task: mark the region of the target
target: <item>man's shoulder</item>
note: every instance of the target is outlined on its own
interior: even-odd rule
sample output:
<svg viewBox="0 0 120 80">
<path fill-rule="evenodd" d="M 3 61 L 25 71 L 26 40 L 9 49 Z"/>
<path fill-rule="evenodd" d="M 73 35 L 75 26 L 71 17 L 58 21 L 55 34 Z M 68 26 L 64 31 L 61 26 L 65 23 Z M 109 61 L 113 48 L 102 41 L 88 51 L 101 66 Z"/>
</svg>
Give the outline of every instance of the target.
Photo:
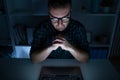
<svg viewBox="0 0 120 80">
<path fill-rule="evenodd" d="M 49 23 L 48 19 L 46 19 L 39 22 L 39 23 L 34 26 L 34 31 L 37 32 L 42 31 L 40 30 L 45 31 L 46 31 L 46 25 L 50 24 Z"/>
<path fill-rule="evenodd" d="M 79 21 L 72 19 L 71 20 L 71 25 L 72 25 L 76 28 L 84 28 L 84 25 Z"/>
<path fill-rule="evenodd" d="M 47 19 L 44 20 L 39 22 L 38 27 L 45 26 L 49 25 L 50 21 L 48 17 Z"/>
<path fill-rule="evenodd" d="M 48 27 L 46 26 L 50 26 L 50 22 L 49 19 L 47 19 L 40 21 L 35 27 L 35 29 L 46 29 Z"/>
</svg>

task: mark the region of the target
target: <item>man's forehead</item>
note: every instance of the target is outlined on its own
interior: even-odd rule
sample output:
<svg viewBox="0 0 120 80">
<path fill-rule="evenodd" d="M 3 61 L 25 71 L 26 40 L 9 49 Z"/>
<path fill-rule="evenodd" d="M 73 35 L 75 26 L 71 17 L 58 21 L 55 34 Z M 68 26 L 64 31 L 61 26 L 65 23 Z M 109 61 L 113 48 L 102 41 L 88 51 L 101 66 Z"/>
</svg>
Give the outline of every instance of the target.
<svg viewBox="0 0 120 80">
<path fill-rule="evenodd" d="M 52 16 L 61 18 L 62 17 L 63 17 L 69 14 L 70 12 L 70 8 L 63 8 L 65 9 L 61 8 L 59 9 L 51 9 L 49 12 Z"/>
</svg>

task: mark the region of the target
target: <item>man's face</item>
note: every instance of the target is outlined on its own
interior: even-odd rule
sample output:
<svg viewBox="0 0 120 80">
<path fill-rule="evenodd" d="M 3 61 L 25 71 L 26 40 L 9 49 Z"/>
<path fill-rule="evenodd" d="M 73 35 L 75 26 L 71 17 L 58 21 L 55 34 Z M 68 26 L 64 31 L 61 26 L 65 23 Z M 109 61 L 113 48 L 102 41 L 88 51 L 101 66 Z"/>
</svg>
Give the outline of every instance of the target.
<svg viewBox="0 0 120 80">
<path fill-rule="evenodd" d="M 61 31 L 65 30 L 69 22 L 70 14 L 70 7 L 65 7 L 67 8 L 51 8 L 49 12 L 50 13 L 49 17 L 50 15 L 51 21 L 53 25 L 56 30 Z"/>
</svg>

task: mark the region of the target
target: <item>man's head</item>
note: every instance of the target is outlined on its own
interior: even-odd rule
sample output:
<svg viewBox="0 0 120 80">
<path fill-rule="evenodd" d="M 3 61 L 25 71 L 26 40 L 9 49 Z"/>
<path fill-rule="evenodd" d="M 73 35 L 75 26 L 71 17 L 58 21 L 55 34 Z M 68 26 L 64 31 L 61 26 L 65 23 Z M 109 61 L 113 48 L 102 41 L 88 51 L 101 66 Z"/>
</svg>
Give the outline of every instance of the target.
<svg viewBox="0 0 120 80">
<path fill-rule="evenodd" d="M 49 0 L 48 3 L 49 15 L 51 19 L 51 21 L 53 25 L 56 30 L 61 31 L 65 30 L 69 22 L 71 7 L 71 0 Z"/>
</svg>

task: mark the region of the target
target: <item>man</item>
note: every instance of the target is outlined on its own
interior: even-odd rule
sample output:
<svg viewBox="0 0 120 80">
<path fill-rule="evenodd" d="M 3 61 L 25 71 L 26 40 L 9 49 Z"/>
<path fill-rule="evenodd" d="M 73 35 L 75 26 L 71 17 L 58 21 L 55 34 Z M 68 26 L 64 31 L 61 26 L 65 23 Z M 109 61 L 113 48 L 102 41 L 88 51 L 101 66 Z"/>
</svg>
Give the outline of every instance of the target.
<svg viewBox="0 0 120 80">
<path fill-rule="evenodd" d="M 88 43 L 87 41 L 85 29 L 83 25 L 79 22 L 72 19 L 71 20 L 70 14 L 71 16 L 71 0 L 48 0 L 48 2 L 49 18 L 47 20 L 43 21 L 35 31 L 34 33 L 33 40 L 30 52 L 30 57 L 33 63 L 37 63 L 41 62 L 47 58 L 74 58 L 79 61 L 82 62 L 86 62 L 88 60 L 89 56 L 88 51 L 89 53 Z"/>
</svg>

